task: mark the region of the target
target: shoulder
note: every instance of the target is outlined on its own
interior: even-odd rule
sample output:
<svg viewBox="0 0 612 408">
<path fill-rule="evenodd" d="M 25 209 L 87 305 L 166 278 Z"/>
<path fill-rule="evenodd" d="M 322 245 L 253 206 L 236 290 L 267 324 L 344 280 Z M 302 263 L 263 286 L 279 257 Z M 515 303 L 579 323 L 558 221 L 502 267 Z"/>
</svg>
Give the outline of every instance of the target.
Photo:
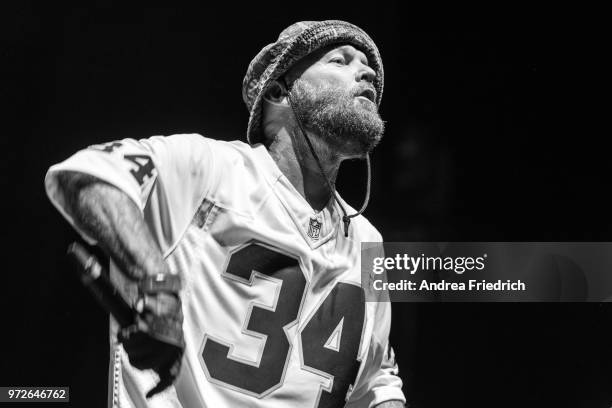
<svg viewBox="0 0 612 408">
<path fill-rule="evenodd" d="M 197 133 L 192 133 L 188 134 L 176 134 L 165 136 L 156 136 L 132 141 L 144 147 L 147 151 L 151 152 L 155 161 L 161 164 L 192 164 L 192 162 L 198 162 L 210 155 L 209 139 Z"/>
<path fill-rule="evenodd" d="M 214 139 L 197 134 L 181 134 L 166 137 L 169 143 L 180 144 L 186 149 L 207 149 L 216 161 L 228 165 L 242 163 L 256 160 L 255 147 L 239 140 L 227 141 Z"/>
<path fill-rule="evenodd" d="M 196 133 L 191 133 L 187 134 L 176 134 L 165 136 L 154 136 L 147 138 L 138 140 L 138 142 L 153 149 L 165 148 L 189 151 L 191 149 L 205 147 L 210 139 Z"/>
<path fill-rule="evenodd" d="M 383 238 L 381 234 L 378 230 L 364 215 L 361 214 L 351 219 L 351 226 L 353 230 L 351 234 L 355 240 L 362 242 L 383 242 Z M 358 212 L 356 210 L 340 197 L 340 201 L 349 215 Z"/>
<path fill-rule="evenodd" d="M 245 153 L 251 146 L 238 140 L 230 141 L 224 141 L 215 139 L 196 133 L 184 133 L 161 136 L 153 136 L 148 138 L 137 140 L 144 145 L 152 147 L 164 147 L 184 150 L 208 148 L 220 152 L 226 152 L 230 155 L 232 151 L 236 154 Z"/>
<path fill-rule="evenodd" d="M 212 139 L 207 139 L 213 151 L 213 153 L 221 159 L 225 160 L 230 163 L 247 162 L 255 160 L 254 155 L 254 147 L 244 142 L 238 140 L 230 141 L 224 141 Z"/>
<path fill-rule="evenodd" d="M 275 180 L 278 176 L 275 170 L 275 166 L 265 147 L 261 144 L 251 145 L 238 140 L 232 141 L 223 141 L 199 136 L 206 144 L 209 151 L 208 159 L 210 168 L 210 176 L 212 187 L 208 192 L 209 198 L 225 208 L 234 210 L 244 214 L 250 214 L 257 206 L 270 192 Z"/>
<path fill-rule="evenodd" d="M 155 153 L 154 154 L 160 158 L 168 157 L 174 158 L 181 157 L 201 164 L 202 161 L 209 161 L 220 167 L 229 170 L 231 166 L 236 166 L 241 167 L 241 164 L 258 161 L 255 152 L 255 147 L 241 141 L 236 140 L 232 141 L 224 141 L 215 139 L 196 133 L 191 133 L 187 134 L 176 134 L 165 136 L 155 136 L 137 141 Z"/>
<path fill-rule="evenodd" d="M 221 177 L 228 178 L 232 176 L 242 177 L 245 173 L 256 174 L 261 177 L 267 174 L 275 176 L 277 172 L 273 161 L 266 149 L 262 144 L 251 145 L 238 140 L 228 141 L 218 140 L 195 133 L 188 134 L 177 134 L 166 136 L 154 136 L 146 139 L 142 139 L 134 142 L 143 145 L 152 152 L 156 160 L 160 161 L 167 160 L 177 165 L 190 165 L 194 168 L 208 168 Z"/>
<path fill-rule="evenodd" d="M 356 225 L 358 225 L 360 237 L 359 238 L 360 241 L 369 242 L 383 242 L 383 238 L 381 234 L 377 228 L 365 217 L 362 215 L 358 215 L 360 216 L 355 217 L 352 222 L 355 222 Z"/>
<path fill-rule="evenodd" d="M 208 139 L 217 167 L 222 169 L 222 176 L 229 178 L 236 177 L 240 185 L 248 185 L 266 180 L 268 184 L 273 184 L 280 175 L 280 171 L 264 145 L 260 144 L 251 145 L 238 140 L 232 141 L 223 141 Z"/>
</svg>

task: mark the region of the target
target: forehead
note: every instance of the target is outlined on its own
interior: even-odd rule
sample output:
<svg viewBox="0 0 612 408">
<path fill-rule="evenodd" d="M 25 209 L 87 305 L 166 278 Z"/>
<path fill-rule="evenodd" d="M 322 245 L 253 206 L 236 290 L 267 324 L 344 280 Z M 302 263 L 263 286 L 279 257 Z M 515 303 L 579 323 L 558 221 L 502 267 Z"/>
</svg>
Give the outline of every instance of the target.
<svg viewBox="0 0 612 408">
<path fill-rule="evenodd" d="M 349 44 L 332 44 L 315 51 L 305 58 L 311 57 L 312 62 L 317 61 L 333 53 L 337 52 L 349 54 L 360 58 L 367 61 L 367 57 L 365 53 L 360 50 Z"/>
<path fill-rule="evenodd" d="M 329 57 L 337 53 L 350 55 L 361 60 L 365 63 L 368 64 L 368 59 L 366 54 L 352 45 L 348 44 L 331 44 L 316 50 L 304 57 L 292 66 L 288 71 L 286 75 L 290 81 L 298 77 L 312 65 Z"/>
</svg>

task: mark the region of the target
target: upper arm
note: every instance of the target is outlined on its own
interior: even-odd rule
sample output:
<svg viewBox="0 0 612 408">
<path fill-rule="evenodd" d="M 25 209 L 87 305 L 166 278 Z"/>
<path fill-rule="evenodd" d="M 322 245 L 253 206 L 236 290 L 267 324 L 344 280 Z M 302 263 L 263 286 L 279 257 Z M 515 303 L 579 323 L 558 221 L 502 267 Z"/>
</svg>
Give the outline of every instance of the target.
<svg viewBox="0 0 612 408">
<path fill-rule="evenodd" d="M 168 137 L 155 137 L 139 140 L 127 139 L 89 147 L 78 152 L 63 162 L 51 167 L 46 175 L 45 184 L 49 198 L 58 209 L 89 243 L 96 243 L 93 239 L 80 231 L 68 209 L 69 209 L 62 173 L 73 172 L 84 174 L 114 186 L 127 195 L 144 215 L 154 236 L 163 250 L 171 245 L 180 235 L 190 220 L 205 194 L 213 183 L 212 166 L 213 156 L 210 152 L 207 139 L 197 135 L 175 135 Z"/>
</svg>

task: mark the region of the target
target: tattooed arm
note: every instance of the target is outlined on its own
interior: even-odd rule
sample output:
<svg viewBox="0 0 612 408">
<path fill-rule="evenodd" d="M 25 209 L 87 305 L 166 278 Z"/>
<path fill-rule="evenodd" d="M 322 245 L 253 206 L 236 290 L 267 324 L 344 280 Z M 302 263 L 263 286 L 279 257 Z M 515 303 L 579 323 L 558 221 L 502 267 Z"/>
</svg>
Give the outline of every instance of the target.
<svg viewBox="0 0 612 408">
<path fill-rule="evenodd" d="M 118 337 L 128 355 L 131 364 L 138 369 L 152 369 L 158 372 L 160 379 L 157 385 L 147 393 L 148 397 L 160 392 L 174 382 L 179 373 L 184 347 L 180 296 L 176 289 L 166 289 L 150 294 L 146 293 L 148 284 L 142 285 L 145 277 L 155 275 L 154 280 L 159 283 L 158 274 L 163 274 L 169 278 L 170 271 L 138 207 L 127 195 L 115 187 L 91 176 L 74 172 L 62 172 L 57 175 L 58 186 L 65 199 L 68 211 L 79 228 L 95 239 L 105 252 L 111 256 L 123 274 L 133 280 L 137 281 L 139 296 L 142 296 L 141 309 L 137 306 L 138 313 L 145 325 L 140 324 L 127 330 L 120 330 Z"/>
<path fill-rule="evenodd" d="M 169 268 L 164 260 L 161 252 L 145 222 L 144 217 L 134 202 L 124 193 L 115 187 L 87 174 L 65 171 L 58 174 L 58 185 L 66 200 L 67 210 L 81 229 L 97 240 L 101 248 L 112 258 L 123 273 L 134 280 L 139 280 L 145 276 L 161 273 L 169 273 Z"/>
</svg>

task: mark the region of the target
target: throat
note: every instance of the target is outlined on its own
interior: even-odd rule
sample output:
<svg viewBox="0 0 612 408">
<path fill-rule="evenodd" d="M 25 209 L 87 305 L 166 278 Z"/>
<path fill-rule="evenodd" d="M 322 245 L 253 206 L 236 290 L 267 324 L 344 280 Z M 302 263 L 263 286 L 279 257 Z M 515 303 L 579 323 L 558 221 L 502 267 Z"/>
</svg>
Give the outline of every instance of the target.
<svg viewBox="0 0 612 408">
<path fill-rule="evenodd" d="M 303 185 L 303 191 L 300 191 L 309 204 L 314 210 L 319 211 L 326 207 L 333 198 L 327 183 L 320 174 L 319 177 L 305 178 Z"/>
<path fill-rule="evenodd" d="M 269 147 L 269 152 L 281 171 L 293 186 L 308 203 L 313 210 L 319 211 L 326 207 L 333 198 L 329 185 L 334 186 L 340 164 L 340 160 L 336 160 L 323 152 L 319 156 L 322 162 L 321 166 L 326 175 L 322 174 L 321 169 L 306 146 L 300 146 L 294 143 L 288 143 L 284 144 L 277 141 Z"/>
</svg>

